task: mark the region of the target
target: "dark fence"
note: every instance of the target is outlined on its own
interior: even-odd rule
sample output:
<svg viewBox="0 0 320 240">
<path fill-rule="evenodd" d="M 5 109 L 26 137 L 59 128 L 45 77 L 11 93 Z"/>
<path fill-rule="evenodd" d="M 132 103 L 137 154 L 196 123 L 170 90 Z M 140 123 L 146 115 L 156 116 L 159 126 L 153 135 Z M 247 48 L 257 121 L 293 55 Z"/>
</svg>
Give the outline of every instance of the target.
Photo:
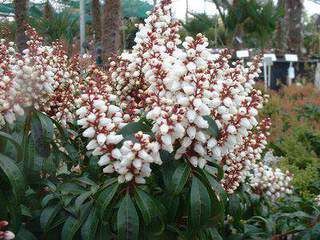
<svg viewBox="0 0 320 240">
<path fill-rule="evenodd" d="M 319 59 L 312 59 L 307 61 L 303 61 L 293 62 L 293 66 L 295 70 L 295 79 L 292 80 L 292 83 L 296 83 L 298 82 L 302 84 L 310 83 L 314 83 L 315 77 L 315 72 L 317 64 L 319 61 Z M 290 62 L 288 62 L 283 59 L 277 59 L 277 61 L 273 62 L 273 64 L 271 68 L 271 89 L 276 90 L 278 90 L 281 86 L 282 85 L 286 85 L 287 81 L 288 69 L 290 65 Z M 261 74 L 262 79 L 264 80 L 264 76 L 265 75 Z"/>
</svg>

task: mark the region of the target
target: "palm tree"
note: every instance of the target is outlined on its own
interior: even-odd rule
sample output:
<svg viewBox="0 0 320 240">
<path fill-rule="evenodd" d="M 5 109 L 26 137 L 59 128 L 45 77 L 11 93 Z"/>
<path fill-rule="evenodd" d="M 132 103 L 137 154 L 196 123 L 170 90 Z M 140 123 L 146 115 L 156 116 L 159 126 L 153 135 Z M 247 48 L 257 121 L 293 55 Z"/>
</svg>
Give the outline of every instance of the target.
<svg viewBox="0 0 320 240">
<path fill-rule="evenodd" d="M 121 0 L 106 0 L 105 3 L 104 9 L 103 26 L 102 33 L 103 31 L 102 41 L 104 56 L 105 60 L 106 60 L 120 48 L 121 42 L 120 28 L 121 24 Z"/>
<path fill-rule="evenodd" d="M 94 31 L 95 35 L 95 39 L 96 43 L 102 42 L 101 41 L 101 16 L 100 1 L 98 0 L 92 0 L 92 24 Z"/>
<path fill-rule="evenodd" d="M 225 0 L 212 0 L 218 10 L 221 19 L 225 30 L 225 44 L 229 47 L 241 48 L 250 45 L 257 46 L 259 43 L 261 47 L 265 47 L 270 44 L 271 36 L 275 28 L 276 21 L 279 15 L 279 13 L 271 0 L 264 2 L 257 0 L 235 0 L 231 1 Z"/>
<path fill-rule="evenodd" d="M 29 1 L 27 0 L 14 0 L 15 9 L 15 13 L 16 29 L 16 42 L 17 46 L 20 51 L 24 50 L 27 46 L 26 41 L 27 43 L 27 38 L 25 34 L 27 21 L 28 15 L 28 7 Z"/>
<path fill-rule="evenodd" d="M 287 50 L 293 53 L 301 54 L 302 53 L 303 43 L 303 38 L 302 33 L 303 27 L 302 20 L 303 0 L 286 0 L 285 4 L 286 18 L 285 16 L 286 21 L 287 31 L 286 37 L 287 41 Z"/>
<path fill-rule="evenodd" d="M 79 17 L 77 17 L 72 14 L 72 10 L 66 8 L 64 11 L 56 13 L 57 12 L 52 12 L 48 17 L 44 15 L 38 18 L 30 18 L 30 24 L 37 29 L 38 32 L 49 42 L 59 40 L 63 40 L 67 45 L 69 50 L 71 51 L 71 47 L 75 37 L 79 36 Z"/>
</svg>

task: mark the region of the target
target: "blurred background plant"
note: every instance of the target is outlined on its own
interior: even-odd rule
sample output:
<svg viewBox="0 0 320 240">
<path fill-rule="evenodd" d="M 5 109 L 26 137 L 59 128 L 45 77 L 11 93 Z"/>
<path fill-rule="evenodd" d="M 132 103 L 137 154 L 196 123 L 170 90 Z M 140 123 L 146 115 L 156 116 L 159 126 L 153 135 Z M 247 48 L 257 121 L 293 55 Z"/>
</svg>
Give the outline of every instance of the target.
<svg viewBox="0 0 320 240">
<path fill-rule="evenodd" d="M 288 87 L 284 87 L 278 92 L 270 92 L 270 100 L 263 110 L 263 116 L 270 116 L 273 121 L 271 131 L 270 142 L 269 146 L 274 150 L 275 155 L 283 157 L 279 164 L 282 169 L 288 170 L 294 174 L 294 178 L 293 183 L 298 190 L 306 197 L 312 198 L 320 193 L 320 103 L 320 91 L 315 88 L 311 85 L 301 86 L 293 85 Z"/>
</svg>

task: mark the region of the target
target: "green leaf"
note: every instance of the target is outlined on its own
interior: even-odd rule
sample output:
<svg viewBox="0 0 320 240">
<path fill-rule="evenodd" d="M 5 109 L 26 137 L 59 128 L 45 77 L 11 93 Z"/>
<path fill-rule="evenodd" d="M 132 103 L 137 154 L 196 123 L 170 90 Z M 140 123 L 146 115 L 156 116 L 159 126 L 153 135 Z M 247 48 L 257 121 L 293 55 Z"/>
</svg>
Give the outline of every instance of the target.
<svg viewBox="0 0 320 240">
<path fill-rule="evenodd" d="M 32 214 L 31 209 L 30 209 L 26 206 L 22 204 L 20 205 L 21 207 L 21 212 L 22 216 L 24 216 L 32 218 Z"/>
<path fill-rule="evenodd" d="M 52 139 L 54 135 L 54 129 L 52 120 L 46 115 L 40 112 L 36 112 L 36 114 L 38 117 L 41 123 L 43 130 L 44 135 L 47 139 L 48 140 L 52 140 Z"/>
<path fill-rule="evenodd" d="M 98 234 L 96 239 L 94 240 L 112 240 L 114 239 L 114 235 L 111 231 L 108 224 L 106 224 L 102 222 L 102 223 L 99 224 Z"/>
<path fill-rule="evenodd" d="M 175 219 L 178 212 L 178 211 L 180 204 L 180 200 L 179 196 L 174 196 L 171 194 L 164 194 L 161 199 L 161 201 L 165 206 L 167 210 L 166 215 L 166 217 L 167 221 L 171 222 Z"/>
<path fill-rule="evenodd" d="M 156 208 L 155 204 L 151 197 L 145 192 L 139 188 L 138 187 L 135 189 L 135 193 L 134 198 L 143 218 L 144 222 L 148 225 L 152 220 L 155 216 Z"/>
<path fill-rule="evenodd" d="M 10 135 L 4 132 L 0 131 L 0 139 L 7 140 L 5 141 L 9 141 L 15 146 L 17 153 L 17 158 L 20 162 L 22 155 L 22 149 L 20 144 Z"/>
<path fill-rule="evenodd" d="M 204 173 L 206 177 L 210 183 L 212 187 L 213 190 L 218 194 L 220 199 L 223 201 L 224 205 L 226 205 L 227 199 L 228 198 L 226 193 L 225 191 L 219 182 L 209 173 L 205 170 L 204 169 Z"/>
<path fill-rule="evenodd" d="M 81 210 L 83 203 L 94 193 L 90 191 L 86 192 L 85 192 L 81 194 L 77 197 L 75 201 L 75 205 L 76 211 L 80 211 L 80 208 Z"/>
<path fill-rule="evenodd" d="M 51 120 L 58 130 L 63 139 L 66 140 L 70 137 L 69 136 L 68 130 L 61 126 L 61 124 L 57 121 L 53 119 L 51 119 Z"/>
<path fill-rule="evenodd" d="M 214 206 L 211 213 L 210 220 L 215 222 L 216 223 L 220 222 L 222 224 L 225 218 L 225 208 L 227 197 L 225 192 L 220 183 L 217 182 L 216 179 L 204 170 L 202 169 L 196 169 L 194 172 L 196 175 L 201 181 L 205 186 L 209 194 L 211 200 L 211 204 Z M 224 197 L 221 196 L 226 196 L 224 200 Z"/>
<path fill-rule="evenodd" d="M 87 219 L 83 225 L 81 229 L 81 235 L 83 240 L 96 240 L 96 235 L 98 228 L 99 222 L 98 209 L 95 207 L 93 207 Z"/>
<path fill-rule="evenodd" d="M 68 154 L 67 155 L 70 160 L 74 163 L 79 163 L 79 161 L 80 157 L 79 152 L 75 146 L 73 144 L 66 142 L 65 144 L 64 142 L 64 147 Z"/>
<path fill-rule="evenodd" d="M 16 240 L 37 240 L 37 238 L 32 234 L 34 233 L 32 233 L 24 227 L 23 226 L 18 230 L 20 231 L 16 234 L 15 239 Z"/>
<path fill-rule="evenodd" d="M 130 136 L 140 131 L 145 132 L 150 132 L 150 128 L 145 124 L 141 122 L 133 122 L 129 123 L 121 129 L 118 133 L 118 134 L 122 134 L 125 137 Z"/>
<path fill-rule="evenodd" d="M 43 168 L 44 157 L 41 156 L 38 152 L 36 144 L 33 139 L 32 137 L 28 137 L 27 143 L 25 151 L 24 167 L 25 171 L 29 176 L 33 174 L 39 175 L 38 174 L 38 172 L 44 169 Z"/>
<path fill-rule="evenodd" d="M 48 134 L 46 128 L 45 130 L 45 126 L 43 126 L 38 114 L 33 114 L 32 117 L 31 136 L 32 139 L 35 145 L 35 148 L 39 154 L 41 156 L 46 158 L 49 157 L 50 153 L 50 145 L 48 139 L 49 139 L 47 135 Z"/>
<path fill-rule="evenodd" d="M 135 207 L 133 203 L 129 194 L 128 192 L 125 197 L 122 199 L 117 216 L 117 220 L 118 238 L 120 240 L 131 240 L 138 239 L 139 233 L 139 219 L 136 208 Z"/>
<path fill-rule="evenodd" d="M 56 185 L 52 182 L 49 180 L 45 180 L 45 183 L 46 187 L 47 187 L 51 190 L 49 191 L 55 192 L 57 189 Z"/>
<path fill-rule="evenodd" d="M 50 201 L 57 198 L 58 196 L 54 193 L 52 193 L 47 195 L 42 199 L 41 204 L 41 205 L 43 208 L 47 206 Z"/>
<path fill-rule="evenodd" d="M 224 171 L 222 167 L 215 159 L 209 157 L 205 160 L 209 160 L 207 162 L 209 166 L 217 169 L 217 173 L 211 173 L 211 175 L 215 175 L 219 181 L 220 180 L 223 179 L 224 175 Z M 209 168 L 208 168 L 207 171 L 214 170 Z"/>
<path fill-rule="evenodd" d="M 223 240 L 223 239 L 219 233 L 216 228 L 211 228 L 207 229 L 208 234 L 210 238 L 208 239 L 217 240 Z"/>
<path fill-rule="evenodd" d="M 187 240 L 190 238 L 188 238 L 186 233 L 182 231 L 177 227 L 172 225 L 168 225 L 167 227 L 169 231 L 176 233 L 179 237 L 178 239 L 181 240 L 179 239 L 183 240 Z"/>
<path fill-rule="evenodd" d="M 14 195 L 5 193 L 5 196 L 2 196 L 1 199 L 5 199 L 5 203 L 1 203 L 1 207 L 6 207 L 6 211 L 8 211 L 9 215 L 10 223 L 10 227 L 14 232 L 18 231 L 21 226 L 22 220 L 22 213 L 20 203 L 19 203 Z"/>
<path fill-rule="evenodd" d="M 191 170 L 189 166 L 184 162 L 177 167 L 177 168 L 173 174 L 171 182 L 171 185 L 173 194 L 177 195 L 180 194 L 184 187 L 187 182 L 190 175 Z"/>
<path fill-rule="evenodd" d="M 206 188 L 198 178 L 194 177 L 193 176 L 190 194 L 190 223 L 193 228 L 196 229 L 198 228 L 207 222 L 210 216 L 211 212 L 211 202 L 209 194 Z"/>
<path fill-rule="evenodd" d="M 234 218 L 236 222 L 240 221 L 242 210 L 241 206 L 241 202 L 238 195 L 234 194 L 230 194 L 232 195 L 229 195 L 229 214 L 234 217 Z"/>
<path fill-rule="evenodd" d="M 207 130 L 212 137 L 217 138 L 219 137 L 219 129 L 215 121 L 216 120 L 213 120 L 211 116 L 204 116 L 203 118 L 208 122 L 209 126 L 209 128 Z"/>
<path fill-rule="evenodd" d="M 52 206 L 45 208 L 42 212 L 40 216 L 40 224 L 44 232 L 48 233 L 51 227 L 54 220 L 57 215 L 62 209 L 60 205 L 55 205 L 57 206 Z"/>
<path fill-rule="evenodd" d="M 116 183 L 105 189 L 99 196 L 96 202 L 97 205 L 99 209 L 100 217 L 101 218 L 103 218 L 105 211 L 108 206 L 114 197 L 118 190 L 119 185 L 120 184 Z"/>
<path fill-rule="evenodd" d="M 92 205 L 92 202 L 90 202 L 86 204 L 85 205 L 81 210 L 79 219 L 72 216 L 69 216 L 65 222 L 65 223 L 63 226 L 61 234 L 61 240 L 73 240 L 77 232 L 78 231 L 85 220 L 87 218 Z"/>
<path fill-rule="evenodd" d="M 20 170 L 13 160 L 4 155 L 0 153 L 0 168 L 10 183 L 12 190 L 13 193 L 16 199 L 17 200 L 18 200 L 22 197 L 24 193 L 25 185 L 24 178 Z"/>
<path fill-rule="evenodd" d="M 81 176 L 81 177 L 74 179 L 74 181 L 84 184 L 92 186 L 96 186 L 97 184 L 86 176 Z"/>
<path fill-rule="evenodd" d="M 85 190 L 85 189 L 79 185 L 75 183 L 67 182 L 62 184 L 58 187 L 57 191 L 59 191 L 64 194 L 73 194 L 75 195 L 80 194 L 86 191 Z"/>
</svg>

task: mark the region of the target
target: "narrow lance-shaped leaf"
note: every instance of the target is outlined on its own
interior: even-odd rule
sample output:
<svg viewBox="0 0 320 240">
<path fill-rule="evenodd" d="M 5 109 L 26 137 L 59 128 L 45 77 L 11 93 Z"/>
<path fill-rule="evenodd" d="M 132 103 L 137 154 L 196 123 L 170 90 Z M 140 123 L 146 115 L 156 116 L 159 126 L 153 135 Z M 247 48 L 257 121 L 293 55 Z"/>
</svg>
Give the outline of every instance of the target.
<svg viewBox="0 0 320 240">
<path fill-rule="evenodd" d="M 33 114 L 32 117 L 31 136 L 33 141 L 35 145 L 35 149 L 36 149 L 40 156 L 45 157 L 49 157 L 50 151 L 50 145 L 49 145 L 47 133 L 45 129 L 45 126 L 42 125 L 42 123 L 37 114 Z"/>
<path fill-rule="evenodd" d="M 62 209 L 60 205 L 55 205 L 57 206 L 52 206 L 45 208 L 42 212 L 40 216 L 40 223 L 42 230 L 46 233 L 48 232 L 51 226 L 53 221 L 57 215 Z"/>
<path fill-rule="evenodd" d="M 190 194 L 190 224 L 195 228 L 200 227 L 200 226 L 208 221 L 211 211 L 211 203 L 209 194 L 206 188 L 198 178 L 194 177 L 192 179 L 192 184 Z"/>
<path fill-rule="evenodd" d="M 150 196 L 145 192 L 139 188 L 136 188 L 134 198 L 143 218 L 144 222 L 148 225 L 156 215 L 155 212 L 157 210 L 154 202 Z"/>
<path fill-rule="evenodd" d="M 121 134 L 126 137 L 126 136 L 130 136 L 140 131 L 145 132 L 150 132 L 150 130 L 148 126 L 141 122 L 131 122 L 133 123 L 129 123 L 120 130 L 118 134 Z"/>
<path fill-rule="evenodd" d="M 85 220 L 88 216 L 90 210 L 92 206 L 92 202 L 88 202 L 81 210 L 80 215 L 80 217 L 76 218 L 72 216 L 68 217 L 63 226 L 61 234 L 61 240 L 73 240 L 77 232 L 82 225 Z"/>
<path fill-rule="evenodd" d="M 187 163 L 182 162 L 175 171 L 172 177 L 172 190 L 173 194 L 178 195 L 183 189 L 190 175 L 191 170 Z"/>
<path fill-rule="evenodd" d="M 17 152 L 17 159 L 20 160 L 21 160 L 22 156 L 21 153 L 22 155 L 22 149 L 20 145 L 16 140 L 16 139 L 12 137 L 12 136 L 7 133 L 0 131 L 0 139 L 2 139 L 6 141 L 10 141 L 15 147 Z"/>
<path fill-rule="evenodd" d="M 208 160 L 207 162 L 209 166 L 216 169 L 217 173 L 215 174 L 214 174 L 217 178 L 219 180 L 223 179 L 224 175 L 224 171 L 221 165 L 214 159 L 210 157 L 206 158 Z M 210 169 L 208 168 L 208 172 L 211 172 L 209 171 Z"/>
<path fill-rule="evenodd" d="M 227 194 L 221 185 L 211 174 L 206 171 L 204 171 L 204 173 L 210 184 L 211 184 L 212 188 L 216 193 L 222 201 L 224 206 L 225 204 L 226 206 L 227 198 Z"/>
<path fill-rule="evenodd" d="M 119 210 L 117 215 L 117 219 L 118 239 L 121 240 L 133 240 L 138 239 L 139 233 L 139 219 L 136 208 L 135 207 L 133 203 L 129 194 L 128 192 L 125 197 L 121 201 Z"/>
<path fill-rule="evenodd" d="M 96 202 L 99 209 L 100 218 L 102 218 L 106 210 L 106 209 L 114 197 L 117 192 L 119 186 L 120 185 L 116 183 L 105 189 L 99 196 Z"/>
<path fill-rule="evenodd" d="M 87 219 L 83 225 L 81 229 L 81 235 L 83 240 L 96 240 L 96 236 L 98 228 L 99 223 L 99 219 L 98 212 L 100 210 L 95 207 L 93 207 Z"/>
<path fill-rule="evenodd" d="M 208 122 L 209 126 L 209 128 L 207 130 L 210 134 L 212 137 L 217 138 L 219 137 L 219 129 L 215 121 L 216 120 L 213 120 L 211 116 L 204 116 L 203 118 Z"/>
<path fill-rule="evenodd" d="M 25 185 L 24 178 L 20 170 L 13 160 L 4 155 L 0 153 L 0 168 L 9 181 L 10 184 L 14 195 L 17 200 L 24 194 Z"/>
</svg>

